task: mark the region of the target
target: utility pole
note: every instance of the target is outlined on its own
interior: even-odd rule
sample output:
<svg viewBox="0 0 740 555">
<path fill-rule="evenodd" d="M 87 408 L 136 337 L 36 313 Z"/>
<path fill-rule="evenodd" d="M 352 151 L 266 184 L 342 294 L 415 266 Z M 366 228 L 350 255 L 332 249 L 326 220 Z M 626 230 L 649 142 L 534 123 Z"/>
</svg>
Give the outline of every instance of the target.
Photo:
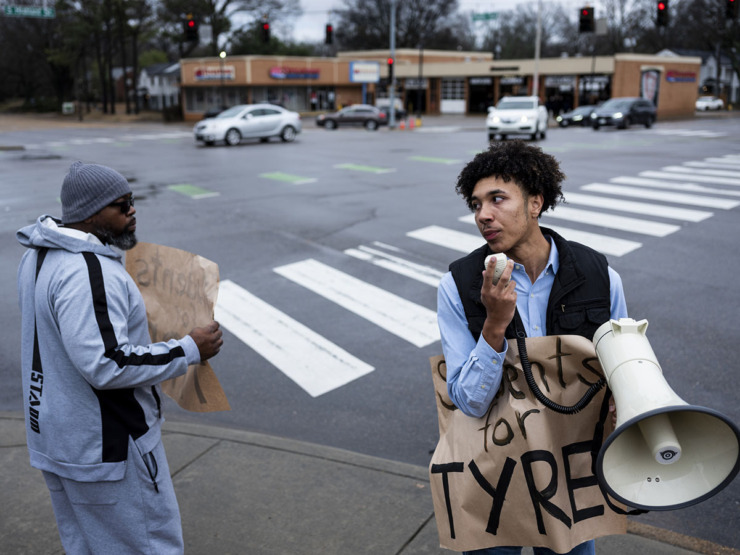
<svg viewBox="0 0 740 555">
<path fill-rule="evenodd" d="M 532 96 L 538 96 L 539 88 L 539 65 L 540 53 L 541 31 L 541 21 L 542 1 L 538 0 L 537 17 L 535 48 L 533 83 Z"/>
</svg>

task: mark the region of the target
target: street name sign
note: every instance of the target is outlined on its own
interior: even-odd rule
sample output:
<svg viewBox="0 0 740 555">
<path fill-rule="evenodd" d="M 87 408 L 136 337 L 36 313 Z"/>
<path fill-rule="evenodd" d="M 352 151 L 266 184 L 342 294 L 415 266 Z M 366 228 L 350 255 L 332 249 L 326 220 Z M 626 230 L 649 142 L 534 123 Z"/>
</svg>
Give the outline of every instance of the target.
<svg viewBox="0 0 740 555">
<path fill-rule="evenodd" d="M 39 6 L 31 6 L 5 5 L 3 12 L 5 16 L 24 17 L 51 18 L 55 18 L 55 9 Z"/>
<path fill-rule="evenodd" d="M 498 12 L 488 12 L 484 13 L 472 13 L 472 21 L 481 21 L 498 20 Z"/>
</svg>

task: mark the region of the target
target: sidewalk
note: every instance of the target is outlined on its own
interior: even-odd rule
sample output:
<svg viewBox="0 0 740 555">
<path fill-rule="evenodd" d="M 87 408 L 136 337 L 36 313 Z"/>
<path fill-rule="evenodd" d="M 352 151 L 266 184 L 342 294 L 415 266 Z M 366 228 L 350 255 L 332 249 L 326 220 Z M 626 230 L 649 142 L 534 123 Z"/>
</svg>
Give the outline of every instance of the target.
<svg viewBox="0 0 740 555">
<path fill-rule="evenodd" d="M 164 428 L 164 440 L 182 515 L 187 554 L 358 555 L 411 555 L 455 553 L 439 547 L 426 468 L 367 456 L 337 449 L 243 431 L 167 421 Z M 5 555 L 32 553 L 63 554 L 42 474 L 29 466 L 21 412 L 0 412 L 0 465 L 3 469 L 0 486 L 3 493 L 3 516 L 0 520 L 0 545 Z M 630 521 L 630 534 L 596 539 L 598 555 L 687 555 L 698 553 L 730 555 L 738 551 Z"/>
</svg>

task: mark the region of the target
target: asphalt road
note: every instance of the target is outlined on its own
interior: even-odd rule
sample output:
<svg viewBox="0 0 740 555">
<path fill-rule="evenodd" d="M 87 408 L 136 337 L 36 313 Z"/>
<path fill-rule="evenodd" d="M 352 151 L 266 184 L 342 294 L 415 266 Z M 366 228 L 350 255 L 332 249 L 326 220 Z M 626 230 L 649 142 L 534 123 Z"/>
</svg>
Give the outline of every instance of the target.
<svg viewBox="0 0 740 555">
<path fill-rule="evenodd" d="M 168 419 L 209 423 L 293 438 L 425 466 L 437 440 L 437 423 L 428 358 L 442 352 L 435 334 L 436 280 L 469 244 L 480 244 L 463 201 L 454 192 L 454 181 L 464 163 L 487 144 L 482 120 L 454 119 L 436 121 L 414 131 L 321 130 L 309 125 L 293 144 L 248 142 L 234 148 L 195 146 L 187 126 L 151 124 L 0 131 L 0 145 L 22 145 L 25 150 L 0 150 L 0 286 L 7 293 L 0 298 L 0 379 L 0 410 L 20 410 L 19 321 L 14 275 L 22 252 L 13 233 L 43 213 L 60 215 L 59 188 L 70 162 L 80 159 L 115 167 L 130 179 L 136 196 L 139 239 L 196 252 L 216 262 L 233 295 L 223 310 L 256 316 L 243 326 L 230 320 L 223 351 L 212 363 L 233 408 L 229 413 L 188 414 L 169 402 Z M 648 336 L 672 388 L 689 403 L 713 408 L 740 423 L 736 380 L 739 301 L 733 284 L 740 271 L 737 243 L 740 232 L 740 119 L 701 118 L 627 130 L 551 129 L 540 145 L 559 159 L 568 178 L 564 189 L 567 204 L 542 218 L 542 225 L 568 229 L 564 234 L 582 242 L 593 241 L 623 278 L 631 317 L 650 320 Z M 645 514 L 640 521 L 739 549 L 740 481 L 736 480 L 716 497 L 688 509 Z M 272 325 L 283 353 L 295 350 L 294 359 L 280 360 L 281 353 L 257 341 L 252 330 Z M 335 376 L 320 375 L 333 359 L 342 361 Z"/>
</svg>

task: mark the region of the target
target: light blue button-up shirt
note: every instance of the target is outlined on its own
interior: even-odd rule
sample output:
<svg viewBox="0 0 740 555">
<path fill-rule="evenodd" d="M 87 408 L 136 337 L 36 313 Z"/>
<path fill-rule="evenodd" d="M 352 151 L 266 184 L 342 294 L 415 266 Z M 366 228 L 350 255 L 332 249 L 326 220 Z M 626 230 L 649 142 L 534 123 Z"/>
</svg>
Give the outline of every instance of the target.
<svg viewBox="0 0 740 555">
<path fill-rule="evenodd" d="M 442 277 L 438 291 L 438 306 L 437 313 L 443 351 L 446 361 L 448 390 L 451 400 L 464 414 L 475 417 L 482 417 L 488 409 L 501 383 L 503 365 L 508 347 L 508 341 L 504 341 L 503 351 L 499 354 L 486 342 L 482 334 L 476 343 L 469 330 L 462 303 L 453 277 L 449 272 Z M 546 267 L 532 284 L 523 265 L 515 263 L 512 278 L 516 282 L 517 308 L 528 337 L 546 336 L 546 313 L 549 296 L 559 265 L 559 256 L 555 243 L 551 241 L 550 255 Z M 628 317 L 621 278 L 618 273 L 609 266 L 611 318 L 616 319 Z"/>
</svg>

